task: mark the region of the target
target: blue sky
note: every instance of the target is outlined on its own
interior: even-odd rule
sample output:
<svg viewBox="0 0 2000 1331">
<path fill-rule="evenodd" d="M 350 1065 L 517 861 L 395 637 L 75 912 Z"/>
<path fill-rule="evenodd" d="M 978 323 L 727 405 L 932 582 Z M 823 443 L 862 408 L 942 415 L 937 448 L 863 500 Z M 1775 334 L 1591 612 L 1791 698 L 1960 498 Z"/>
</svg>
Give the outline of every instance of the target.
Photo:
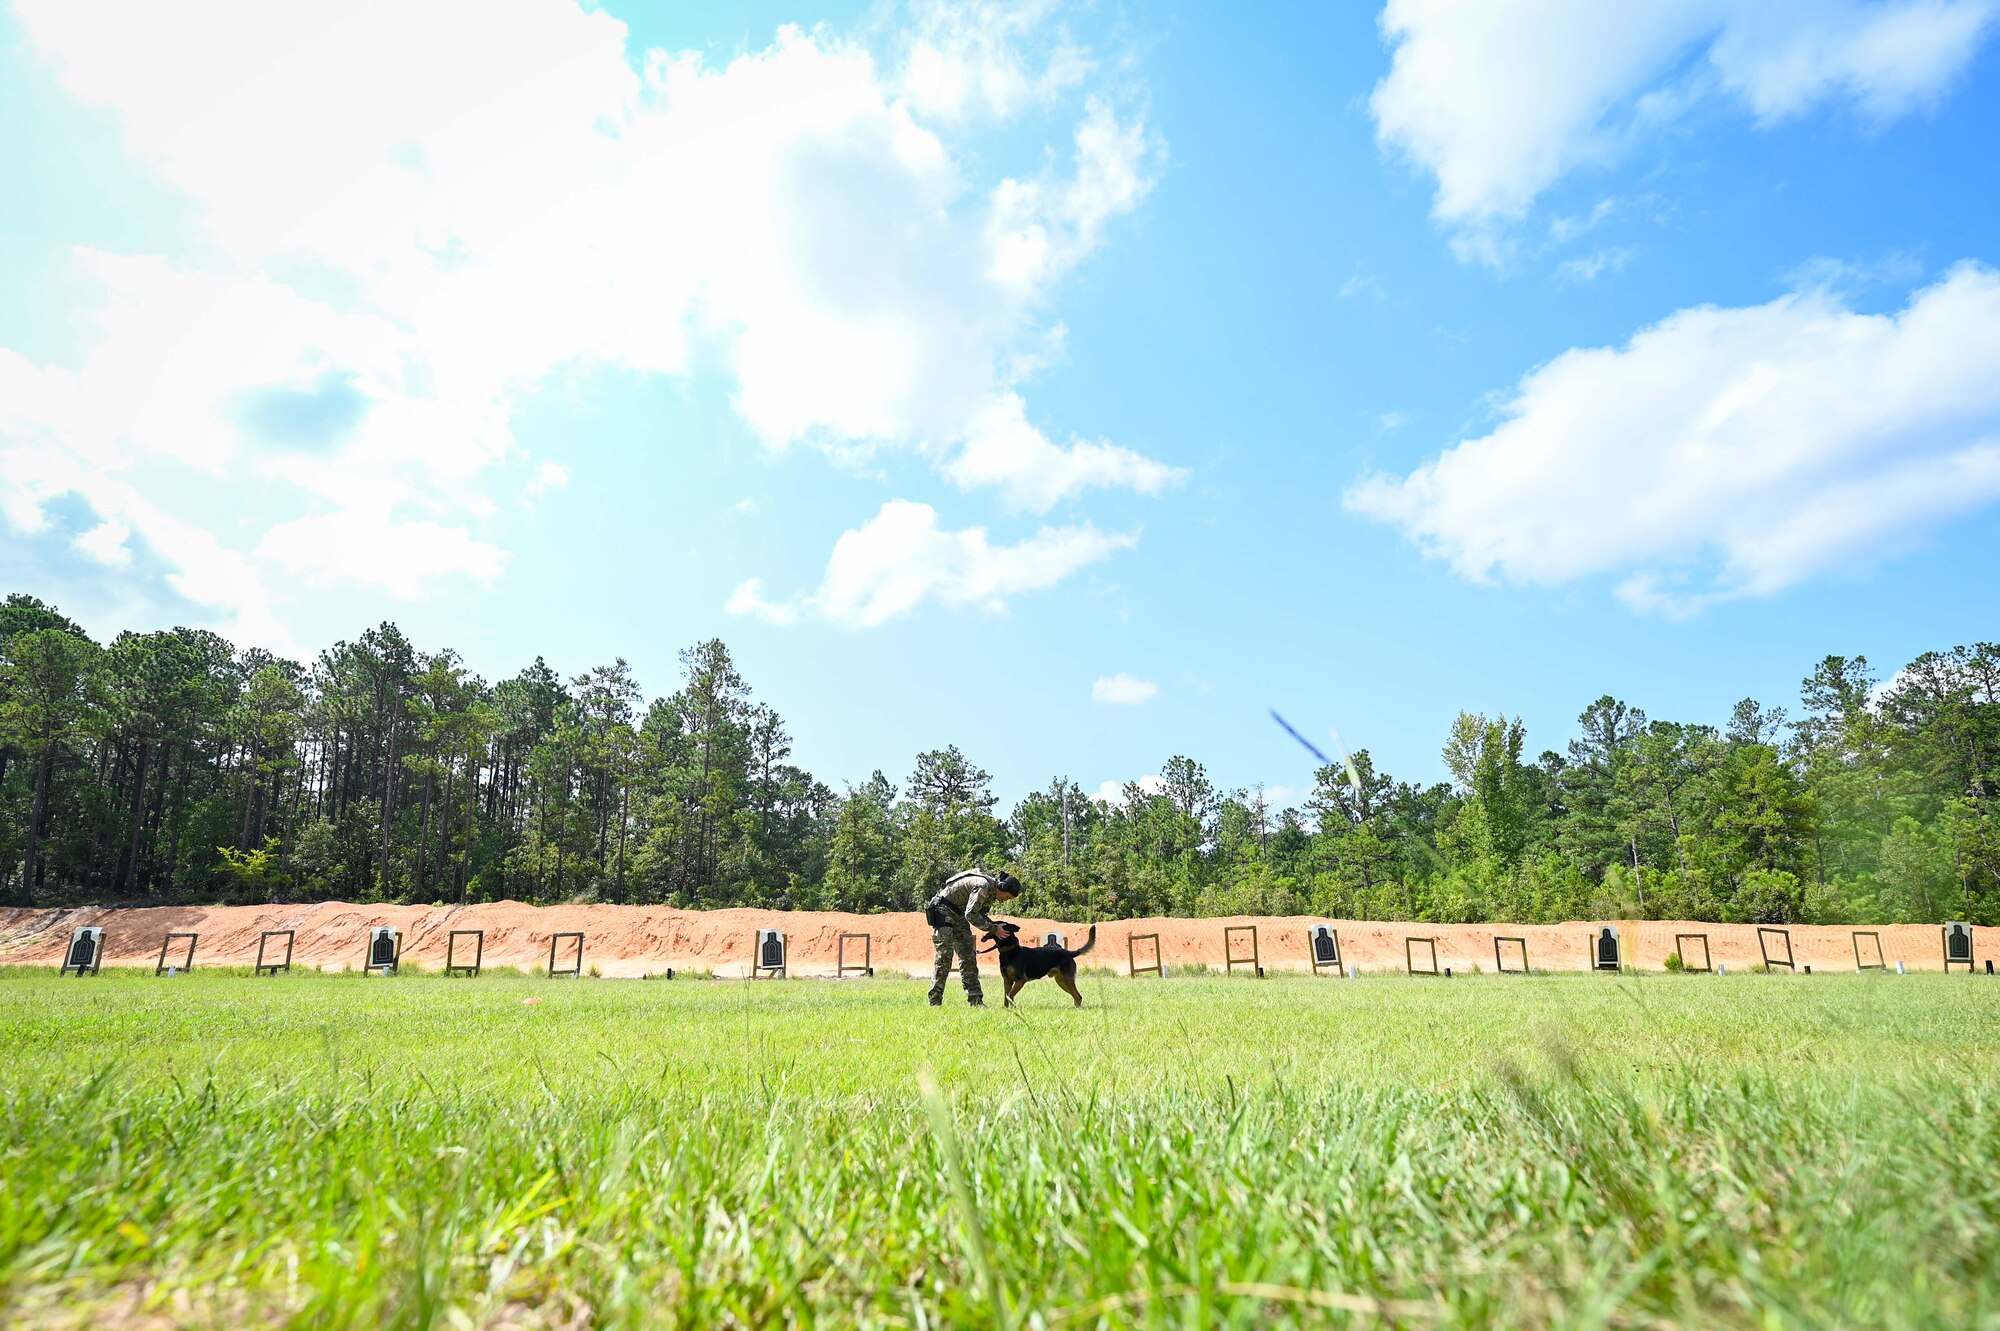
<svg viewBox="0 0 2000 1331">
<path fill-rule="evenodd" d="M 957 742 L 1013 797 L 1062 773 L 1096 789 L 1192 754 L 1225 786 L 1303 787 L 1310 763 L 1264 716 L 1271 705 L 1411 778 L 1438 779 L 1444 730 L 1458 709 L 1522 715 L 1532 748 L 1562 747 L 1582 706 L 1608 690 L 1661 717 L 1720 722 L 1740 696 L 1788 706 L 1820 655 L 1864 652 L 1879 668 L 1993 633 L 1994 502 L 2000 499 L 2000 253 L 1995 253 L 2000 1 L 1497 0 L 1234 10 L 1157 3 L 715 7 L 534 2 L 255 7 L 14 0 L 0 32 L 0 582 L 53 599 L 96 631 L 190 623 L 301 654 L 386 618 L 499 678 L 539 654 L 570 675 L 622 654 L 652 694 L 673 687 L 679 647 L 718 634 L 795 732 L 797 758 L 835 785 Z"/>
</svg>

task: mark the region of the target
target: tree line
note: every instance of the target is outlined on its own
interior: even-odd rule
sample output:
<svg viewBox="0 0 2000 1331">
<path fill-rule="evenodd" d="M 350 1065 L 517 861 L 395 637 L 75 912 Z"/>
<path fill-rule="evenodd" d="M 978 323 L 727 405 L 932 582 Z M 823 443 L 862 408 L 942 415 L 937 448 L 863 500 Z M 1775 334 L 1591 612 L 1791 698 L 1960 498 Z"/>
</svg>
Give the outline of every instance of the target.
<svg viewBox="0 0 2000 1331">
<path fill-rule="evenodd" d="M 349 900 L 615 902 L 868 911 L 916 909 L 956 867 L 1010 867 L 1030 884 L 1033 912 L 1070 918 L 1257 913 L 1454 922 L 1630 917 L 1781 923 L 1964 919 L 2000 924 L 2000 840 L 1993 817 L 2000 758 L 2000 645 L 1928 652 L 1882 682 L 1863 657 L 1826 656 L 1802 684 L 1798 716 L 1745 699 L 1724 725 L 1657 720 L 1609 695 L 1586 706 L 1566 747 L 1530 757 L 1521 720 L 1461 712 L 1443 746 L 1448 783 L 1399 782 L 1363 752 L 1319 771 L 1305 800 L 1279 808 L 1260 790 L 1221 790 L 1193 758 L 1171 756 L 1157 778 L 1101 801 L 1061 776 L 1002 813 L 988 775 L 954 745 L 919 754 L 900 787 L 881 772 L 836 791 L 793 762 L 785 722 L 753 693 L 718 639 L 682 651 L 678 689 L 649 702 L 624 659 L 566 680 L 540 659 L 508 680 L 483 681 L 451 650 L 423 652 L 390 623 L 329 647 L 309 666 L 193 628 L 122 634 L 102 645 L 39 598 L 15 593 L 0 609 L 0 893 L 19 903 Z"/>
</svg>

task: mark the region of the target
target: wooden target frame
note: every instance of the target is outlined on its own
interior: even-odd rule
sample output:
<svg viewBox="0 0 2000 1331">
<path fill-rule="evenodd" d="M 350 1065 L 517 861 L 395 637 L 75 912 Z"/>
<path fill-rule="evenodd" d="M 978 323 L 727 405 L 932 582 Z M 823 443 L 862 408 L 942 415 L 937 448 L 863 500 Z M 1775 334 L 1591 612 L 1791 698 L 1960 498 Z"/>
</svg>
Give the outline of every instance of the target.
<svg viewBox="0 0 2000 1331">
<path fill-rule="evenodd" d="M 836 977 L 843 977 L 852 973 L 872 978 L 874 971 L 872 965 L 872 934 L 857 932 L 842 932 L 837 935 L 836 962 Z M 860 940 L 863 960 L 857 965 L 851 965 L 845 960 L 848 944 L 853 940 Z"/>
<path fill-rule="evenodd" d="M 1503 974 L 1530 974 L 1527 944 L 1525 937 L 1511 936 L 1496 936 L 1494 940 L 1494 948 L 1497 972 Z M 1520 951 L 1520 965 L 1518 969 L 1508 967 L 1505 963 L 1501 946 L 1504 942 L 1517 945 Z"/>
<path fill-rule="evenodd" d="M 1258 929 L 1255 924 L 1224 927 L 1225 961 L 1225 973 L 1232 973 L 1239 966 L 1249 967 L 1257 978 L 1264 978 L 1265 972 L 1260 959 L 1258 937 Z M 1250 956 L 1246 958 L 1235 956 L 1234 936 L 1248 932 L 1250 940 Z"/>
<path fill-rule="evenodd" d="M 1406 937 L 1406 972 L 1413 976 L 1442 976 L 1437 953 L 1435 937 Z M 1418 970 L 1414 964 L 1414 945 L 1417 941 L 1425 943 L 1429 950 L 1430 966 L 1429 970 Z"/>
<path fill-rule="evenodd" d="M 475 978 L 481 973 L 483 962 L 483 929 L 451 930 L 448 935 L 446 964 L 443 971 L 444 975 L 463 974 Z M 475 953 L 472 963 L 457 963 L 455 958 L 457 939 L 462 936 L 474 938 Z"/>
<path fill-rule="evenodd" d="M 1787 929 L 1758 925 L 1757 936 L 1761 955 L 1767 972 L 1775 967 L 1782 967 L 1796 974 L 1797 968 L 1791 940 Z M 1782 958 L 1773 955 L 1770 949 L 1770 941 L 1773 937 L 1782 940 L 1784 949 Z"/>
<path fill-rule="evenodd" d="M 187 943 L 185 956 L 176 970 L 181 972 L 192 971 L 194 963 L 194 957 L 199 935 L 197 932 L 169 932 L 164 937 L 155 971 L 155 977 L 163 976 L 168 969 L 167 958 L 169 950 L 176 939 L 185 939 Z"/>
<path fill-rule="evenodd" d="M 274 974 L 291 970 L 296 931 L 288 929 L 264 931 L 260 934 L 257 954 L 253 970 L 254 975 Z M 283 961 L 266 961 L 268 941 L 279 936 L 285 940 Z"/>
<path fill-rule="evenodd" d="M 1128 935 L 1128 978 L 1149 973 L 1164 978 L 1163 960 L 1158 933 Z M 1141 941 L 1149 941 L 1152 945 L 1153 959 L 1150 965 L 1141 967 L 1136 960 L 1136 944 Z"/>
<path fill-rule="evenodd" d="M 1852 941 L 1857 973 L 1872 970 L 1887 970 L 1886 959 L 1882 948 L 1880 933 L 1876 931 L 1852 931 Z M 1860 941 L 1863 936 L 1872 939 L 1876 961 L 1872 963 L 1864 962 Z"/>
<path fill-rule="evenodd" d="M 1683 973 L 1713 973 L 1713 962 L 1708 935 L 1704 933 L 1675 934 L 1675 954 L 1681 958 Z M 1699 940 L 1702 950 L 1702 964 L 1698 966 L 1692 964 L 1689 959 L 1689 951 L 1685 945 L 1689 940 Z"/>
<path fill-rule="evenodd" d="M 547 973 L 550 977 L 563 976 L 582 977 L 585 940 L 585 933 L 578 931 L 558 932 L 551 935 Z M 575 939 L 576 949 L 574 964 L 566 968 L 557 969 L 557 954 L 560 940 Z"/>
</svg>

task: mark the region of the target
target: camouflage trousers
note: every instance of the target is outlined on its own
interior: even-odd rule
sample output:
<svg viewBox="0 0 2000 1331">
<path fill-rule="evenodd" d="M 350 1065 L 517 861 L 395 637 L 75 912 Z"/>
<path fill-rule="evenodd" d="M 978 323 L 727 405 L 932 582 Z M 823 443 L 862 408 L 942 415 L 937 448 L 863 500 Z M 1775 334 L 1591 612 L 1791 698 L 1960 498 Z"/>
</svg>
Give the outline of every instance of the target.
<svg viewBox="0 0 2000 1331">
<path fill-rule="evenodd" d="M 981 1001 L 982 997 L 975 940 L 970 925 L 961 919 L 946 928 L 933 929 L 934 951 L 934 977 L 929 996 L 932 1003 L 941 1002 L 956 952 L 963 989 L 968 1001 Z"/>
</svg>

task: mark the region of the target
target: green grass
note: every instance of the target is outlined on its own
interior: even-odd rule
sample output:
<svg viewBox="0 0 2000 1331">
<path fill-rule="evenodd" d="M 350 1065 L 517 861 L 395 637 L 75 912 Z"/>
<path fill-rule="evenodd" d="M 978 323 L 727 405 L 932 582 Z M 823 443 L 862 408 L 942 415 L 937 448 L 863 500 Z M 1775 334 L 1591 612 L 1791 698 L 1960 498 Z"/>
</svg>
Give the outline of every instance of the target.
<svg viewBox="0 0 2000 1331">
<path fill-rule="evenodd" d="M 417 1327 L 824 1326 L 2000 1326 L 2000 986 L 1982 977 L 1612 977 L 1086 980 L 1081 1012 L 1043 983 L 1014 1011 L 929 1010 L 913 981 L 629 982 L 486 978 L 107 974 L 86 981 L 10 970 L 0 990 L 0 1325 Z"/>
</svg>

